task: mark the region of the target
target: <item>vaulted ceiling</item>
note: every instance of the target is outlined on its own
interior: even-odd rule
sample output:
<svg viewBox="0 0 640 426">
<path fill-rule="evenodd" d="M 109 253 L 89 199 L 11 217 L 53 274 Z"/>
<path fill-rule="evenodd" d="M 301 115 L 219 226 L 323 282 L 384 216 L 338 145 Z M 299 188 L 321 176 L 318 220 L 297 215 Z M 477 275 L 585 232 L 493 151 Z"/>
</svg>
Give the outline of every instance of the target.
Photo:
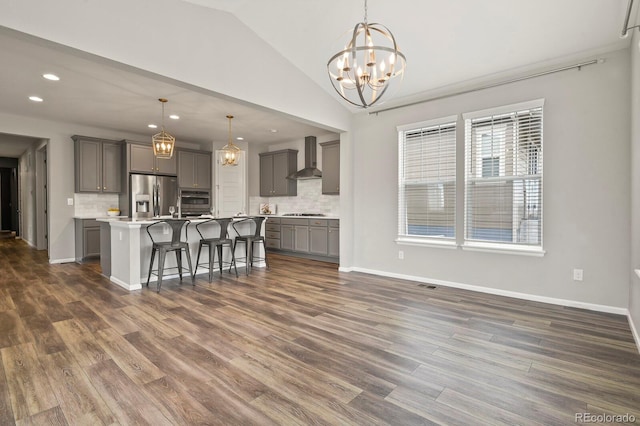
<svg viewBox="0 0 640 426">
<path fill-rule="evenodd" d="M 407 59 L 407 71 L 404 80 L 388 104 L 398 104 L 456 84 L 539 68 L 580 58 L 594 57 L 599 53 L 627 47 L 630 40 L 619 38 L 628 0 L 540 0 L 533 2 L 506 0 L 464 0 L 450 1 L 426 0 L 368 0 L 368 22 L 382 22 L 391 29 Z M 225 95 L 203 90 L 187 82 L 177 81 L 25 35 L 8 28 L 0 27 L 0 50 L 2 54 L 0 112 L 129 132 L 144 136 L 153 132 L 145 125 L 159 121 L 160 105 L 152 103 L 159 92 L 170 99 L 166 112 L 181 115 L 180 121 L 165 123 L 179 139 L 205 144 L 212 140 L 225 141 L 228 123 L 224 117 L 231 109 L 244 118 L 234 122 L 234 134 L 245 138 L 249 144 L 278 142 L 300 139 L 304 136 L 330 134 L 335 130 L 294 116 L 232 99 Z M 315 84 L 336 98 L 336 108 L 347 108 L 334 92 L 326 74 L 326 60 L 341 47 L 341 36 L 363 18 L 364 9 L 362 0 L 170 0 L 191 7 L 212 8 L 232 14 Z M 51 69 L 63 74 L 61 82 L 51 83 L 39 77 Z M 57 101 L 34 104 L 26 99 L 33 94 Z M 119 38 L 116 22 L 110 37 Z M 9 6 L 10 0 L 0 0 L 1 9 Z M 0 136 L 0 156 L 8 154 L 2 150 L 3 144 Z M 224 58 L 223 63 L 233 62 L 233 58 Z M 360 110 L 348 108 L 352 113 Z"/>
</svg>

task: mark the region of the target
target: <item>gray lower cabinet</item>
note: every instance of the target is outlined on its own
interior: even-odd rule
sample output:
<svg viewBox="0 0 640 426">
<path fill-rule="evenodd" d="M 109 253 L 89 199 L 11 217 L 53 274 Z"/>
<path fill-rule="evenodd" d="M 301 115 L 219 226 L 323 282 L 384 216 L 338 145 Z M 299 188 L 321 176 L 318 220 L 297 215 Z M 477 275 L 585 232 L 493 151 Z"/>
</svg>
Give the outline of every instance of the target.
<svg viewBox="0 0 640 426">
<path fill-rule="evenodd" d="M 265 244 L 267 248 L 277 249 L 281 249 L 281 225 L 280 218 L 268 218 L 265 225 Z"/>
<path fill-rule="evenodd" d="M 72 138 L 75 144 L 75 192 L 112 193 L 120 193 L 122 189 L 123 142 L 104 140 L 90 137 L 74 135 Z"/>
<path fill-rule="evenodd" d="M 326 256 L 328 252 L 328 220 L 322 219 L 309 219 L 309 253 Z"/>
<path fill-rule="evenodd" d="M 285 250 L 293 251 L 295 248 L 295 229 L 294 225 L 283 224 L 280 228 L 281 228 L 280 233 L 280 249 Z"/>
<path fill-rule="evenodd" d="M 293 227 L 295 232 L 294 245 L 294 250 L 297 252 L 302 252 L 304 253 L 309 252 L 309 229 L 308 225 L 297 225 Z"/>
<path fill-rule="evenodd" d="M 281 251 L 322 260 L 335 261 L 339 256 L 339 219 L 318 219 L 286 218 L 269 218 L 265 227 L 266 244 L 267 248 L 276 249 Z"/>
<path fill-rule="evenodd" d="M 321 143 L 322 151 L 322 194 L 340 194 L 340 141 L 329 142 Z"/>
<path fill-rule="evenodd" d="M 340 253 L 339 246 L 339 220 L 331 219 L 333 220 L 329 220 L 328 233 L 328 256 L 333 257 L 339 257 Z"/>
<path fill-rule="evenodd" d="M 76 261 L 81 262 L 90 258 L 96 258 L 100 256 L 101 250 L 100 223 L 93 219 L 75 219 L 75 247 Z"/>
</svg>

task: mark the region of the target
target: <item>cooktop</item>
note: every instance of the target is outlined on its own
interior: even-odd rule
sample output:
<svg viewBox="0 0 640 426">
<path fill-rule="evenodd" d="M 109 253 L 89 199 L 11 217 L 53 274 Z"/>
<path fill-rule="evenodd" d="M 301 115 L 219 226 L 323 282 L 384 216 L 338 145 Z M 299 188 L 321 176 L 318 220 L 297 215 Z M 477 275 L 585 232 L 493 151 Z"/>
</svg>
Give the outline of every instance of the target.
<svg viewBox="0 0 640 426">
<path fill-rule="evenodd" d="M 320 213 L 285 213 L 287 214 L 283 214 L 283 216 L 325 216 L 324 214 Z"/>
</svg>

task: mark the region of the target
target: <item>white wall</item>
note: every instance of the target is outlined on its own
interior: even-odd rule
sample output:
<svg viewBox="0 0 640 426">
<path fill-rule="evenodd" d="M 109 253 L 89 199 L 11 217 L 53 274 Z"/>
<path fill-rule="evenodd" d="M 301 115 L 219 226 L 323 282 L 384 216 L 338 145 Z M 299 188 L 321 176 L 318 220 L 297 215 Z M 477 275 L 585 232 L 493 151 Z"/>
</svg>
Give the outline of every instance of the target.
<svg viewBox="0 0 640 426">
<path fill-rule="evenodd" d="M 353 260 L 351 266 L 362 269 L 477 286 L 505 291 L 625 309 L 628 305 L 630 258 L 630 165 L 628 160 L 630 149 L 630 72 L 629 53 L 625 50 L 607 54 L 605 63 L 516 83 L 496 88 L 372 115 L 362 113 L 354 117 L 352 136 L 353 150 L 353 196 L 350 201 L 353 209 Z M 394 241 L 397 234 L 397 125 L 415 122 L 531 100 L 545 97 L 544 125 L 544 257 L 535 257 L 398 245 Z M 572 268 L 584 268 L 584 282 L 572 281 Z M 398 260 L 398 250 L 404 250 L 404 260 Z"/>
<path fill-rule="evenodd" d="M 49 140 L 47 151 L 49 206 L 49 258 L 51 262 L 75 261 L 74 224 L 74 206 L 67 206 L 67 198 L 74 198 L 74 143 L 70 136 L 77 134 L 117 140 L 128 139 L 144 138 L 144 135 L 134 135 L 73 124 L 54 122 L 0 113 L 0 133 L 6 133 L 34 137 Z"/>
<path fill-rule="evenodd" d="M 640 34 L 632 29 L 633 39 L 630 49 L 631 63 L 631 151 L 630 159 L 631 165 L 631 239 L 630 243 L 631 261 L 629 273 L 630 277 L 629 302 L 630 321 L 635 332 L 636 342 L 640 349 L 640 279 L 632 269 L 640 269 L 640 117 L 637 116 L 640 112 Z"/>
</svg>

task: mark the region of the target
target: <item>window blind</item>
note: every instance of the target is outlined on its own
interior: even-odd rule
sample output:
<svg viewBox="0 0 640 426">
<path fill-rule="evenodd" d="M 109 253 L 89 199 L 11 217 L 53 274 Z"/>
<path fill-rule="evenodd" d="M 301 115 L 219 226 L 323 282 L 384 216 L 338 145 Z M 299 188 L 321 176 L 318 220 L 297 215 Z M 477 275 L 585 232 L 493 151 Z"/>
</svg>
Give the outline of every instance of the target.
<svg viewBox="0 0 640 426">
<path fill-rule="evenodd" d="M 399 132 L 399 238 L 406 237 L 449 239 L 455 239 L 456 181 L 456 122 L 454 117 L 445 122 L 404 126 Z"/>
<path fill-rule="evenodd" d="M 543 111 L 540 106 L 511 112 L 503 112 L 465 119 L 465 240 L 503 244 L 527 246 L 542 246 L 542 204 L 543 198 L 542 178 L 543 174 L 542 133 Z"/>
</svg>

